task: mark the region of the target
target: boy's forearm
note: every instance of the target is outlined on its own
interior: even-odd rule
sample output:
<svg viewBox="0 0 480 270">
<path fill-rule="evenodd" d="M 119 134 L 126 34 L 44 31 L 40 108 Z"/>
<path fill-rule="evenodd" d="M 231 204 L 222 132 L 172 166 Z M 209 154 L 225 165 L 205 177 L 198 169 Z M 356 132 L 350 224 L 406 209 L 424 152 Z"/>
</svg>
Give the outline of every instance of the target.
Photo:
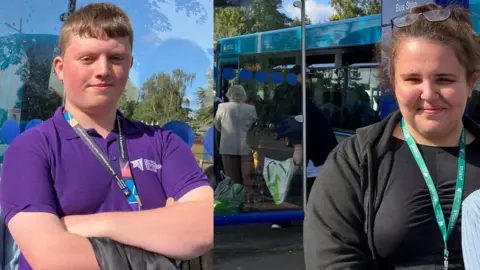
<svg viewBox="0 0 480 270">
<path fill-rule="evenodd" d="M 106 237 L 124 244 L 133 246 L 164 255 L 171 258 L 184 260 L 197 257 L 207 252 L 213 245 L 213 202 L 189 202 L 177 203 L 172 206 L 136 212 L 112 212 L 78 216 L 70 216 L 63 219 L 69 232 L 77 233 L 86 237 Z"/>
<path fill-rule="evenodd" d="M 30 256 L 26 256 L 27 260 L 33 269 L 57 270 L 69 269 L 76 270 L 74 269 L 83 270 L 100 270 L 93 248 L 89 241 L 84 237 L 67 232 L 66 232 L 53 239 L 49 243 L 45 243 L 45 247 L 42 252 L 39 252 Z"/>
</svg>

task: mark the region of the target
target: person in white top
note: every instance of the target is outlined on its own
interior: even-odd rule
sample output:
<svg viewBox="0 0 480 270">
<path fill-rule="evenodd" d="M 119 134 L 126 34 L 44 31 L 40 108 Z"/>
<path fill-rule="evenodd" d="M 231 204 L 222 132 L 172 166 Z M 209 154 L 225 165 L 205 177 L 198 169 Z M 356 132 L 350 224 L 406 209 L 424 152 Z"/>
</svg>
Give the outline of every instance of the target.
<svg viewBox="0 0 480 270">
<path fill-rule="evenodd" d="M 226 95 L 229 101 L 219 104 L 215 117 L 214 123 L 215 127 L 221 133 L 219 152 L 221 156 L 225 174 L 230 177 L 235 181 L 243 184 L 246 188 L 247 198 L 252 194 L 252 174 L 254 169 L 252 151 L 247 142 L 247 134 L 250 129 L 257 119 L 257 114 L 254 106 L 246 104 L 247 96 L 243 86 L 239 85 L 233 85 L 228 90 Z"/>
</svg>

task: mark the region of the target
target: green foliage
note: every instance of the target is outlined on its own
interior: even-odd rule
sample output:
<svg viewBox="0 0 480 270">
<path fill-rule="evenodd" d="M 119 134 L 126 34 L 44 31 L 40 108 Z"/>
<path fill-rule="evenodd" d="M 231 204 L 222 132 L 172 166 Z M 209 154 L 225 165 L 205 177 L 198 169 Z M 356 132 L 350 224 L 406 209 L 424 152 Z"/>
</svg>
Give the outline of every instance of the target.
<svg viewBox="0 0 480 270">
<path fill-rule="evenodd" d="M 208 128 L 209 126 L 213 124 L 213 109 L 214 87 L 213 70 L 209 70 L 207 75 L 208 83 L 206 87 L 200 88 L 197 92 L 197 102 L 200 108 L 194 113 L 195 117 L 191 124 L 194 130 L 200 130 Z"/>
<path fill-rule="evenodd" d="M 292 19 L 287 16 L 278 10 L 282 7 L 282 0 L 252 0 L 251 5 L 238 7 L 227 7 L 215 8 L 214 15 L 214 41 L 222 38 L 260 32 L 281 29 L 289 27 L 300 26 L 301 23 L 299 18 Z M 311 24 L 310 18 L 306 18 L 306 24 Z"/>
<path fill-rule="evenodd" d="M 124 93 L 118 102 L 118 106 L 122 111 L 126 117 L 144 122 L 148 124 L 163 125 L 168 122 L 174 120 L 185 121 L 195 130 L 205 129 L 213 123 L 213 88 L 214 84 L 213 77 L 213 70 L 210 70 L 207 76 L 208 80 L 207 86 L 200 88 L 197 92 L 197 102 L 200 108 L 194 112 L 190 107 L 190 102 L 186 95 L 187 88 L 191 86 L 195 78 L 195 74 L 187 73 L 179 69 L 175 69 L 171 74 L 165 73 L 160 73 L 152 74 L 145 82 L 140 90 L 135 87 L 129 80 Z"/>
<path fill-rule="evenodd" d="M 339 20 L 361 16 L 371 15 L 380 13 L 381 4 L 381 0 L 330 0 L 330 3 L 337 13 L 329 18 L 329 21 Z"/>
<path fill-rule="evenodd" d="M 195 121 L 193 121 L 192 126 L 195 129 L 205 129 L 209 127 L 209 126 L 213 124 L 213 104 L 201 108 L 196 111 Z"/>
<path fill-rule="evenodd" d="M 31 58 L 29 61 L 24 61 L 16 73 L 24 83 L 20 90 L 17 92 L 18 100 L 15 106 L 17 108 L 21 108 L 21 120 L 28 121 L 35 118 L 45 120 L 51 117 L 59 105 L 62 104 L 62 96 L 49 86 L 50 75 L 53 75 L 51 63 L 48 58 L 43 60 Z"/>
<path fill-rule="evenodd" d="M 118 103 L 118 109 L 119 107 L 127 118 L 131 118 L 133 117 L 136 106 L 138 103 L 138 94 L 139 90 L 134 86 L 130 80 L 128 80 L 125 90 Z"/>
<path fill-rule="evenodd" d="M 159 73 L 151 75 L 142 86 L 139 97 L 139 101 L 134 110 L 133 118 L 148 123 L 157 123 L 161 126 L 171 120 L 190 121 L 189 114 L 191 110 L 188 108 L 189 102 L 186 96 L 186 90 L 188 86 L 191 86 L 196 74 L 188 74 L 178 68 L 170 74 L 166 73 Z"/>
<path fill-rule="evenodd" d="M 330 17 L 329 17 L 328 21 L 337 21 L 343 19 L 339 16 L 341 15 L 335 14 L 334 14 Z"/>
<path fill-rule="evenodd" d="M 295 17 L 297 18 L 294 18 L 290 24 L 291 27 L 301 26 L 301 19 L 299 17 Z M 310 18 L 305 14 L 305 25 L 309 25 L 313 23 L 312 22 Z"/>
</svg>

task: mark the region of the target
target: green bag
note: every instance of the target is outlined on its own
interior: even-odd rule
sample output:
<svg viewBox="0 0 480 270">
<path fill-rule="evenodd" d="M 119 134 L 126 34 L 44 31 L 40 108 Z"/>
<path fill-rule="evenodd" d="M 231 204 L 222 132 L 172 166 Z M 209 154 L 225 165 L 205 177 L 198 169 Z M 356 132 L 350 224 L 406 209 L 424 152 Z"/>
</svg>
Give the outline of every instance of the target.
<svg viewBox="0 0 480 270">
<path fill-rule="evenodd" d="M 245 187 L 242 185 L 234 182 L 230 177 L 226 176 L 223 180 L 218 183 L 214 193 L 214 201 L 215 199 L 214 208 L 214 214 L 232 214 L 240 212 L 244 201 Z"/>
<path fill-rule="evenodd" d="M 283 203 L 287 197 L 290 186 L 291 181 L 297 168 L 294 163 L 292 157 L 284 161 L 279 161 L 265 157 L 264 161 L 264 165 L 263 176 L 267 186 L 272 196 L 273 200 L 276 205 L 279 205 Z"/>
</svg>

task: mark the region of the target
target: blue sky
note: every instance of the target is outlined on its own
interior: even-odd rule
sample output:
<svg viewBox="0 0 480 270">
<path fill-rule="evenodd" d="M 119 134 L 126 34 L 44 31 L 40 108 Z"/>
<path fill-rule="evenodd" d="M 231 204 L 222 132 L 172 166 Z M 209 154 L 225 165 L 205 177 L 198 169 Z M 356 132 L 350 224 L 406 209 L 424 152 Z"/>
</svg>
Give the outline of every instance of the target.
<svg viewBox="0 0 480 270">
<path fill-rule="evenodd" d="M 329 1 L 325 0 L 306 0 L 306 13 L 312 21 L 312 23 L 316 23 L 328 20 L 329 17 L 335 13 L 334 9 L 329 5 Z M 300 17 L 300 9 L 294 7 L 293 4 L 294 0 L 284 0 L 282 6 L 280 10 L 288 16 L 293 18 L 296 17 Z"/>
<path fill-rule="evenodd" d="M 148 77 L 157 72 L 170 72 L 177 67 L 187 72 L 196 74 L 196 78 L 192 86 L 187 89 L 187 95 L 190 100 L 190 104 L 193 109 L 197 108 L 195 97 L 196 91 L 207 83 L 206 74 L 213 65 L 213 0 L 111 0 L 126 10 L 130 17 L 135 31 L 134 52 L 135 62 L 130 74 L 131 81 L 139 88 Z M 16 32 L 3 24 L 7 23 L 19 29 L 20 17 L 22 17 L 22 29 L 23 33 L 42 34 L 58 34 L 61 26 L 59 15 L 67 11 L 67 0 L 1 0 L 6 2 L 7 9 L 0 9 L 0 35 L 10 34 Z M 307 13 L 314 23 L 325 20 L 334 13 L 326 0 L 307 0 L 306 8 Z M 285 0 L 281 11 L 293 18 L 300 16 L 300 9 L 293 7 L 293 0 Z M 176 3 L 185 3 L 191 6 L 186 10 L 176 10 Z M 81 7 L 90 2 L 101 2 L 89 0 L 77 0 L 77 8 Z M 196 6 L 190 5 L 198 1 Z"/>
</svg>

